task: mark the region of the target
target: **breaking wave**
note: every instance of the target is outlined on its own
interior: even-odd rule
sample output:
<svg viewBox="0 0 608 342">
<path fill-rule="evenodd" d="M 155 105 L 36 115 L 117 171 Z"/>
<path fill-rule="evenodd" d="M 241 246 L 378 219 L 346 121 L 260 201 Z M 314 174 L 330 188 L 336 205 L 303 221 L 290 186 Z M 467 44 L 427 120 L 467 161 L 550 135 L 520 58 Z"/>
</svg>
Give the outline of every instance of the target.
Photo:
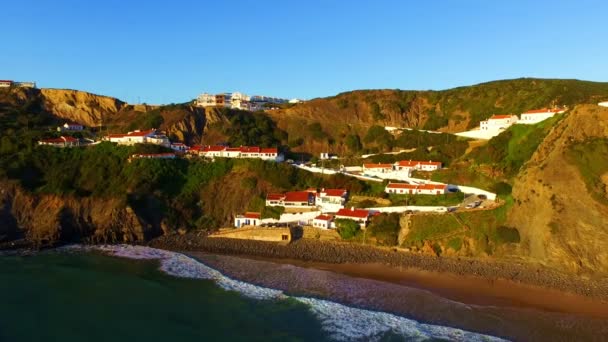
<svg viewBox="0 0 608 342">
<path fill-rule="evenodd" d="M 388 313 L 355 308 L 325 300 L 305 297 L 289 296 L 285 295 L 283 291 L 262 287 L 230 278 L 190 257 L 179 253 L 140 246 L 120 245 L 111 246 L 68 246 L 63 249 L 75 250 L 101 251 L 114 256 L 135 259 L 159 260 L 161 271 L 176 277 L 213 280 L 220 287 L 229 291 L 235 291 L 247 297 L 260 300 L 278 300 L 290 298 L 307 305 L 320 321 L 323 329 L 331 338 L 339 341 L 368 340 L 378 340 L 387 334 L 393 334 L 401 336 L 413 341 L 423 341 L 431 339 L 443 339 L 453 341 L 505 341 L 500 338 L 438 325 L 427 324 Z"/>
</svg>

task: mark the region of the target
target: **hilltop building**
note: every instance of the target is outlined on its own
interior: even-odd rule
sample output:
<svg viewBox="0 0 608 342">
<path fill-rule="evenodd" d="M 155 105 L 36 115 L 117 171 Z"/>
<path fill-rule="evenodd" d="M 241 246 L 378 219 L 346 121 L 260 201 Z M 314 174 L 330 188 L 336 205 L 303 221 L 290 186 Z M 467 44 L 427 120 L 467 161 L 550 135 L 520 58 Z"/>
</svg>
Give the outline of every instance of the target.
<svg viewBox="0 0 608 342">
<path fill-rule="evenodd" d="M 598 105 L 604 107 L 608 107 L 608 101 L 604 101 L 606 102 L 602 102 L 598 103 Z"/>
<path fill-rule="evenodd" d="M 36 83 L 34 82 L 18 82 L 10 80 L 0 80 L 0 88 L 16 87 L 31 88 L 36 88 Z"/>
<path fill-rule="evenodd" d="M 130 132 L 126 134 L 112 134 L 108 135 L 105 139 L 106 140 L 117 143 L 120 145 L 133 145 L 138 143 L 145 144 L 149 144 L 160 145 L 166 147 L 170 147 L 171 144 L 169 140 L 164 134 L 160 134 L 156 129 L 144 130 L 146 131 L 137 130 Z"/>
<path fill-rule="evenodd" d="M 196 106 L 205 107 L 218 107 L 231 108 L 252 111 L 263 110 L 266 104 L 280 104 L 289 102 L 289 100 L 280 98 L 264 96 L 251 96 L 239 92 L 215 94 L 204 93 L 198 96 L 194 103 Z"/>
<path fill-rule="evenodd" d="M 404 161 L 399 161 L 392 164 L 386 163 L 376 163 L 378 164 L 369 163 L 363 164 L 362 170 L 364 174 L 386 179 L 391 178 L 400 179 L 404 178 L 409 178 L 413 170 L 421 171 L 425 171 L 429 172 L 438 170 L 442 168 L 442 163 L 433 161 L 424 161 L 402 160 Z"/>
<path fill-rule="evenodd" d="M 347 208 L 343 208 L 338 211 L 335 216 L 335 220 L 342 219 L 349 219 L 359 223 L 361 229 L 365 229 L 369 221 L 370 211 L 363 209 Z"/>
</svg>

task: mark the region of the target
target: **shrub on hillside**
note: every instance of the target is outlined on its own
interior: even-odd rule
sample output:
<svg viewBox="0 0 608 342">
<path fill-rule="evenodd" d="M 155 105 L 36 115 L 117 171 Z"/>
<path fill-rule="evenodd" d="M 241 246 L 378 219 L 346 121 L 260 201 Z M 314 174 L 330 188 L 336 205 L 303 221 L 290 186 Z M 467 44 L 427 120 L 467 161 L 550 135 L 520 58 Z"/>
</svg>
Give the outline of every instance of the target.
<svg viewBox="0 0 608 342">
<path fill-rule="evenodd" d="M 371 223 L 368 228 L 370 234 L 376 238 L 379 244 L 389 246 L 394 246 L 398 244 L 398 237 L 400 229 L 400 215 L 396 213 L 392 213 L 388 214 L 384 213 L 383 214 L 376 216 L 372 219 Z"/>
<path fill-rule="evenodd" d="M 347 240 L 355 237 L 360 230 L 360 225 L 353 220 L 349 219 L 336 219 L 335 224 L 338 232 L 342 239 Z"/>
</svg>

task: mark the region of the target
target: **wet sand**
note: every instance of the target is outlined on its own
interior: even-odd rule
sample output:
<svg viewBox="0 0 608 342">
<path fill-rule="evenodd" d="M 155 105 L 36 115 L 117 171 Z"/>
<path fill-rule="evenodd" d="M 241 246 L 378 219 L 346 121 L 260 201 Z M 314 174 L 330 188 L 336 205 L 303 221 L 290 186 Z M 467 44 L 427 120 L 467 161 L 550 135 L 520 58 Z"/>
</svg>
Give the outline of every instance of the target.
<svg viewBox="0 0 608 342">
<path fill-rule="evenodd" d="M 608 302 L 570 293 L 512 281 L 504 279 L 489 279 L 481 277 L 436 272 L 412 268 L 399 268 L 377 263 L 359 264 L 336 264 L 317 262 L 310 262 L 293 259 L 285 259 L 267 258 L 252 256 L 241 256 L 255 260 L 262 260 L 280 264 L 288 264 L 301 267 L 329 271 L 354 277 L 377 280 L 427 290 L 445 298 L 467 304 L 486 306 L 529 308 L 547 311 L 566 313 L 608 320 Z"/>
</svg>

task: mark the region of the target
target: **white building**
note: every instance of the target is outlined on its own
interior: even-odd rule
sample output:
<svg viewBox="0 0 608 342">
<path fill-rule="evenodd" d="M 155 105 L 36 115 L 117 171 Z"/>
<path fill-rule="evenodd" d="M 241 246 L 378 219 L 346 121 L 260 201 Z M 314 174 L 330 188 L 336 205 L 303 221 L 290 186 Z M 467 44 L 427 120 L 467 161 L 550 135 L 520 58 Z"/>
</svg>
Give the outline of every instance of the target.
<svg viewBox="0 0 608 342">
<path fill-rule="evenodd" d="M 563 113 L 564 110 L 555 108 L 551 109 L 544 108 L 546 109 L 530 110 L 525 112 L 520 115 L 520 120 L 517 121 L 517 123 L 522 124 L 535 124 L 545 120 L 553 116 L 558 113 Z"/>
<path fill-rule="evenodd" d="M 8 80 L 0 80 L 0 88 L 7 88 L 12 86 L 13 82 L 14 81 Z"/>
<path fill-rule="evenodd" d="M 246 226 L 259 226 L 261 223 L 261 215 L 260 213 L 252 212 L 248 212 L 243 215 L 239 215 L 235 216 L 234 223 L 234 227 L 238 228 Z"/>
<path fill-rule="evenodd" d="M 363 164 L 363 172 L 366 173 L 388 173 L 393 171 L 393 164 L 384 163 L 365 163 L 367 164 Z"/>
<path fill-rule="evenodd" d="M 598 103 L 598 105 L 604 107 L 608 107 L 608 101 L 604 101 L 606 102 L 602 102 Z"/>
<path fill-rule="evenodd" d="M 487 120 L 485 120 L 480 122 L 480 129 L 483 131 L 497 131 L 504 130 L 514 124 L 518 122 L 518 117 L 515 115 L 494 115 Z"/>
<path fill-rule="evenodd" d="M 277 148 L 262 148 L 255 146 L 244 146 L 233 148 L 225 146 L 195 146 L 190 149 L 190 153 L 196 154 L 202 157 L 213 158 L 219 157 L 228 158 L 256 158 L 264 160 L 281 162 L 284 158 L 282 154 L 279 153 Z"/>
<path fill-rule="evenodd" d="M 343 208 L 338 211 L 335 216 L 335 220 L 342 219 L 349 219 L 359 223 L 361 229 L 365 229 L 369 220 L 370 212 L 364 209 L 347 208 Z"/>
<path fill-rule="evenodd" d="M 224 107 L 244 110 L 255 111 L 264 109 L 264 105 L 268 103 L 285 103 L 289 100 L 279 98 L 263 96 L 251 96 L 238 92 L 233 93 L 213 94 L 204 93 L 198 96 L 194 103 L 196 106 L 205 107 Z"/>
<path fill-rule="evenodd" d="M 345 189 L 327 189 L 323 188 L 318 192 L 316 192 L 316 205 L 320 208 L 322 212 L 335 212 L 343 208 L 345 204 L 348 199 L 349 192 Z"/>
<path fill-rule="evenodd" d="M 281 206 L 294 208 L 308 208 L 316 206 L 315 195 L 313 192 L 305 191 L 293 191 L 291 192 L 287 192 L 283 194 L 279 193 L 271 193 L 267 194 L 266 201 L 266 206 Z"/>
<path fill-rule="evenodd" d="M 80 145 L 80 140 L 69 136 L 62 136 L 58 138 L 45 139 L 38 141 L 39 146 L 40 145 L 46 145 L 56 147 L 75 147 Z"/>
<path fill-rule="evenodd" d="M 105 138 L 111 142 L 115 142 L 121 145 L 133 145 L 138 143 L 147 144 L 153 144 L 168 147 L 171 145 L 169 139 L 165 135 L 157 133 L 155 129 L 143 131 L 137 130 L 133 131 L 126 134 L 111 134 Z"/>
<path fill-rule="evenodd" d="M 82 131 L 84 128 L 84 126 L 80 124 L 76 123 L 66 123 L 63 125 L 58 127 L 57 130 L 58 131 Z"/>
<path fill-rule="evenodd" d="M 334 216 L 322 214 L 314 218 L 312 222 L 313 227 L 323 229 L 328 229 L 332 227 L 333 217 Z"/>
<path fill-rule="evenodd" d="M 182 143 L 176 142 L 177 143 L 172 143 L 170 144 L 170 148 L 175 151 L 184 153 L 188 151 L 189 147 L 186 145 Z"/>
<path fill-rule="evenodd" d="M 389 194 L 410 194 L 439 195 L 447 193 L 447 184 L 419 184 L 397 183 L 390 183 L 385 187 L 385 192 Z"/>
<path fill-rule="evenodd" d="M 405 160 L 403 161 L 399 161 L 394 164 L 394 169 L 397 171 L 405 171 L 410 172 L 411 170 L 428 171 L 434 171 L 438 170 L 442 168 L 442 162 L 426 161 L 419 161 Z"/>
<path fill-rule="evenodd" d="M 9 80 L 0 80 L 0 88 L 7 88 L 12 86 L 17 87 L 29 88 L 33 88 L 37 87 L 35 82 L 17 82 Z"/>
</svg>

